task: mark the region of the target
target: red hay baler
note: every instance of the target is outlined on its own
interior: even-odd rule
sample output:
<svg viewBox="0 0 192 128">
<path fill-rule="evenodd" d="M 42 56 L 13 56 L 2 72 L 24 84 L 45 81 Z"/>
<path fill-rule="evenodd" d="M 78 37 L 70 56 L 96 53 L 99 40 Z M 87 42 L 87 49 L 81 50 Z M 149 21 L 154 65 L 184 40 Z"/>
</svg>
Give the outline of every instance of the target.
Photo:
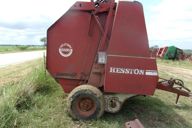
<svg viewBox="0 0 192 128">
<path fill-rule="evenodd" d="M 69 93 L 68 100 L 68 111 L 73 118 L 86 120 L 88 119 L 99 118 L 103 113 L 105 111 L 113 113 L 118 112 L 125 100 L 131 97 L 139 95 L 153 95 L 157 88 L 178 94 L 178 99 L 180 95 L 190 97 L 191 95 L 190 90 L 184 87 L 181 80 L 174 79 L 166 80 L 164 79 L 160 81 L 159 78 L 155 59 L 150 57 L 147 33 L 145 23 L 143 9 L 141 3 L 137 2 L 120 1 L 116 4 L 114 0 L 96 0 L 98 1 L 84 2 L 77 2 L 58 20 L 47 30 L 47 52 L 46 67 L 49 72 L 62 87 L 65 92 Z"/>
</svg>

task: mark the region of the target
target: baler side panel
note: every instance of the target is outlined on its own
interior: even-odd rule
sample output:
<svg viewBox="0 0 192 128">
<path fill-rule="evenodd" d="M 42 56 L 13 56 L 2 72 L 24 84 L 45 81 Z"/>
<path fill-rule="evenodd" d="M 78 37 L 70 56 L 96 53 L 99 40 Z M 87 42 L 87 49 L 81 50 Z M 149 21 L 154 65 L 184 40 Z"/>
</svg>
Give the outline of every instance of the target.
<svg viewBox="0 0 192 128">
<path fill-rule="evenodd" d="M 112 56 L 108 56 L 108 62 L 107 60 L 106 70 L 104 90 L 107 92 L 120 93 L 136 94 L 143 95 L 151 95 L 154 93 L 158 79 L 158 74 L 155 59 L 145 58 L 138 58 L 126 56 L 116 56 L 110 55 Z"/>
<path fill-rule="evenodd" d="M 125 2 L 120 1 L 117 5 L 115 17 L 112 32 L 108 50 L 107 51 L 107 63 L 105 69 L 105 79 L 104 90 L 105 92 L 122 93 L 134 94 L 147 95 L 151 95 L 154 93 L 158 79 L 158 75 L 156 63 L 155 59 L 150 58 L 148 41 L 142 5 L 138 2 Z"/>
<path fill-rule="evenodd" d="M 101 33 L 92 17 L 90 12 L 85 11 L 73 10 L 71 9 L 66 13 L 54 24 L 48 29 L 48 35 L 47 62 L 47 68 L 51 75 L 57 79 L 64 89 L 65 92 L 70 92 L 74 87 L 79 85 L 80 82 L 86 80 L 89 76 L 96 52 L 100 39 Z M 72 49 L 72 54 L 68 57 L 63 57 L 59 52 L 59 48 L 65 43 L 66 43 L 70 45 Z M 92 24 L 94 25 L 90 27 L 91 23 Z"/>
</svg>

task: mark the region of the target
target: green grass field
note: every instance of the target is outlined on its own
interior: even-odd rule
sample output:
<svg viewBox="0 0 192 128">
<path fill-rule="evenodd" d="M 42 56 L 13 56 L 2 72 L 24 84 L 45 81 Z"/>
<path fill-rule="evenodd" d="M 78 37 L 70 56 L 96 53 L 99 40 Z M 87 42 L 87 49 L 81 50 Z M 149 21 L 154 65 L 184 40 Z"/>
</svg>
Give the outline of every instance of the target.
<svg viewBox="0 0 192 128">
<path fill-rule="evenodd" d="M 186 69 L 192 69 L 192 62 L 190 61 L 175 61 L 169 60 L 157 59 L 157 63 L 161 65 L 165 65 L 169 66 L 178 67 Z"/>
<path fill-rule="evenodd" d="M 0 45 L 0 53 L 7 53 L 14 52 L 27 51 L 42 50 L 46 49 L 43 47 L 45 46 L 32 46 L 18 45 L 11 45 L 5 46 L 7 45 L 3 46 L 5 45 Z"/>
<path fill-rule="evenodd" d="M 133 119 L 137 118 L 144 124 L 145 128 L 192 128 L 192 102 L 187 98 L 181 97 L 179 102 L 179 106 L 174 105 L 176 96 L 177 95 L 157 90 L 154 96 L 147 97 L 139 96 L 128 100 L 124 105 L 122 109 L 119 113 L 114 114 L 106 113 L 98 120 L 86 121 L 76 121 L 71 119 L 68 115 L 66 111 L 66 102 L 67 94 L 64 93 L 62 89 L 49 75 L 45 75 L 44 68 L 42 60 L 38 60 L 12 66 L 9 70 L 4 69 L 0 69 L 0 81 L 4 80 L 0 87 L 0 128 L 10 128 L 14 127 L 23 128 L 45 128 L 43 127 L 53 128 L 57 127 L 58 128 L 122 128 L 125 122 Z M 165 70 L 158 71 L 161 76 L 167 78 L 175 76 L 179 78 L 182 77 L 182 74 L 172 74 Z M 158 60 L 158 66 L 166 65 L 173 67 L 176 62 L 165 63 Z M 184 80 L 188 87 L 192 89 L 192 79 L 184 78 Z M 11 80 L 15 77 L 18 79 Z M 13 74 L 9 74 L 12 70 Z M 13 73 L 21 71 L 19 73 Z M 7 79 L 11 77 L 12 79 Z M 182 62 L 179 63 L 182 65 Z"/>
</svg>

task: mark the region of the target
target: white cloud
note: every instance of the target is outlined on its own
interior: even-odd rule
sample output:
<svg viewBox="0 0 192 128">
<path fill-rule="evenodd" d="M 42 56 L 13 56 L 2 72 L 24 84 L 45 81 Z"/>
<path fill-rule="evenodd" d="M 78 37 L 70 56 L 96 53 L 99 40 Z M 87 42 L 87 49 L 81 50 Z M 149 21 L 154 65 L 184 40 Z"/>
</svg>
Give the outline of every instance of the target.
<svg viewBox="0 0 192 128">
<path fill-rule="evenodd" d="M 69 9 L 76 0 L 54 0 L 56 1 L 38 0 L 0 0 L 0 44 L 40 44 L 39 40 L 46 35 L 46 31 L 49 26 L 53 23 Z"/>
<path fill-rule="evenodd" d="M 154 40 L 163 41 L 165 42 L 164 45 L 169 45 L 168 42 L 173 44 L 174 46 L 174 43 L 182 47 L 186 45 L 186 42 L 188 46 L 190 42 L 192 43 L 192 36 L 191 38 L 192 27 L 191 22 L 192 24 L 192 1 L 190 0 L 180 1 L 182 0 L 163 0 L 156 6 L 151 7 L 151 13 L 153 13 L 153 16 L 149 17 L 151 18 L 146 21 L 148 22 L 147 24 L 149 36 L 149 39 L 153 41 Z M 190 48 L 192 48 L 192 44 L 191 46 Z"/>
<path fill-rule="evenodd" d="M 60 16 L 64 12 L 71 6 L 74 1 L 75 0 L 57 0 L 53 1 L 41 0 L 19 0 L 15 1 L 11 0 L 1 0 L 1 10 L 0 17 L 10 22 L 13 21 L 27 20 L 33 20 L 31 21 L 41 18 L 42 16 L 51 17 L 55 17 L 53 18 Z"/>
<path fill-rule="evenodd" d="M 69 9 L 76 0 L 31 0 L 0 0 L 0 44 L 7 43 L 20 43 L 25 44 L 30 43 L 34 43 L 38 44 L 40 38 L 45 36 L 47 28 L 53 23 Z M 153 1 L 139 0 L 143 3 L 145 11 L 146 21 L 149 39 L 151 45 L 157 44 L 163 45 L 167 45 L 167 43 L 172 44 L 180 45 L 185 48 L 187 47 L 192 49 L 191 41 L 192 44 L 192 39 L 191 35 L 192 31 L 192 1 L 190 0 L 180 1 L 182 0 L 154 0 L 155 4 L 149 4 Z M 91 1 L 87 0 L 85 1 Z"/>
</svg>

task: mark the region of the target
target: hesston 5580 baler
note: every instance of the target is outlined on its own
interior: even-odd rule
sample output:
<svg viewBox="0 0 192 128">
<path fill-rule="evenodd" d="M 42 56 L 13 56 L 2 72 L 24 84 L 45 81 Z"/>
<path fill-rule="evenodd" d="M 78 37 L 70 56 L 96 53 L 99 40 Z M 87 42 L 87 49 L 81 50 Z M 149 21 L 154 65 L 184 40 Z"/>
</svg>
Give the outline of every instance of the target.
<svg viewBox="0 0 192 128">
<path fill-rule="evenodd" d="M 159 89 L 175 93 L 177 94 L 177 102 L 180 95 L 188 97 L 191 97 L 190 90 L 184 87 L 182 80 L 175 79 L 165 80 L 167 79 L 160 80 L 157 69 L 156 60 L 150 57 L 147 33 L 145 23 L 142 5 L 138 2 L 119 1 L 117 4 L 114 0 L 96 0 L 98 1 L 82 2 L 77 2 L 58 20 L 48 29 L 47 36 L 47 58 L 46 67 L 49 72 L 63 88 L 66 93 L 69 93 L 68 100 L 68 111 L 73 118 L 86 120 L 87 119 L 99 118 L 103 113 L 105 111 L 113 113 L 118 112 L 125 100 L 131 97 L 139 95 L 153 95 L 156 89 Z"/>
</svg>

